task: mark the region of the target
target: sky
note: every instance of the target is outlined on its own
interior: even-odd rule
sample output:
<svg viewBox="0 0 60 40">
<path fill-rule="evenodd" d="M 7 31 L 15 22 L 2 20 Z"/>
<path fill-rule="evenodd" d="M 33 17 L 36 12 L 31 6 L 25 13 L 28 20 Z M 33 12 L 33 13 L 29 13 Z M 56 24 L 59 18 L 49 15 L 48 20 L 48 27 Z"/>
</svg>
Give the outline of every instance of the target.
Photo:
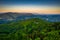
<svg viewBox="0 0 60 40">
<path fill-rule="evenodd" d="M 29 12 L 33 13 L 46 14 L 60 14 L 60 7 L 59 3 L 60 5 L 60 0 L 0 0 L 0 12 Z"/>
</svg>

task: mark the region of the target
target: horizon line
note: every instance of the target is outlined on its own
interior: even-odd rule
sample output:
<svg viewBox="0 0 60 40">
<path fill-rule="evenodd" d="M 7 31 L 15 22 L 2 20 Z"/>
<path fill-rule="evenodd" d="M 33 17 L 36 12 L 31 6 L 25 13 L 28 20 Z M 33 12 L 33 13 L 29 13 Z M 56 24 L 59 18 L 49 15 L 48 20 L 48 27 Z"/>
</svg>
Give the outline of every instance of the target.
<svg viewBox="0 0 60 40">
<path fill-rule="evenodd" d="M 54 15 L 59 14 L 60 16 L 60 13 L 41 13 L 31 12 L 0 12 L 0 14 L 3 13 L 28 13 L 37 14 L 41 14 L 46 15 L 44 14 L 51 15 L 52 14 L 52 15 L 56 14 Z"/>
</svg>

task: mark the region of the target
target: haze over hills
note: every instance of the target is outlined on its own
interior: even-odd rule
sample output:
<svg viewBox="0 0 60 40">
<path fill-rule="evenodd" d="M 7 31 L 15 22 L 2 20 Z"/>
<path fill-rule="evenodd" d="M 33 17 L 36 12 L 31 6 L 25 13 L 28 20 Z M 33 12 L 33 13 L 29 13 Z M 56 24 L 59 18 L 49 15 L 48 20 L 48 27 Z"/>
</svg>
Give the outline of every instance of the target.
<svg viewBox="0 0 60 40">
<path fill-rule="evenodd" d="M 24 20 L 32 18 L 40 18 L 44 20 L 46 20 L 52 22 L 59 22 L 60 20 L 60 14 L 43 14 L 45 15 L 40 14 L 28 13 L 16 13 L 12 12 L 9 12 L 5 13 L 0 13 L 0 23 L 4 22 L 2 23 L 9 21 L 11 21 L 16 20 L 14 21 L 20 20 Z"/>
</svg>

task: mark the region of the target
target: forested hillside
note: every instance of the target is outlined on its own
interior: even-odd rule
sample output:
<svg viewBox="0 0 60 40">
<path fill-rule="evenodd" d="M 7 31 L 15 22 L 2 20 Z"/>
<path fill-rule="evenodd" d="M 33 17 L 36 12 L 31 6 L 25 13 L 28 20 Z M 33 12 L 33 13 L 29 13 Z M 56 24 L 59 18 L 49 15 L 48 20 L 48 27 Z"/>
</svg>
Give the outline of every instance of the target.
<svg viewBox="0 0 60 40">
<path fill-rule="evenodd" d="M 50 22 L 37 18 L 32 18 L 34 19 L 23 20 L 19 20 L 15 22 L 11 22 L 6 24 L 0 24 L 0 40 L 60 40 L 60 22 Z"/>
</svg>

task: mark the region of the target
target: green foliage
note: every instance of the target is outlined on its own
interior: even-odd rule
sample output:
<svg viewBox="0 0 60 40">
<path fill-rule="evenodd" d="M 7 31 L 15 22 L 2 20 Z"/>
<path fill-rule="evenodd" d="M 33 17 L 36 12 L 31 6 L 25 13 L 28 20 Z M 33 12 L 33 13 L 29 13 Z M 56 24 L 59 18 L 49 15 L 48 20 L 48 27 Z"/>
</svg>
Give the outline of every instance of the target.
<svg viewBox="0 0 60 40">
<path fill-rule="evenodd" d="M 12 22 L 7 24 L 0 24 L 0 40 L 60 40 L 60 22 L 55 22 L 51 23 L 53 22 L 48 22 L 44 20 L 36 18 L 32 18 L 34 19 L 30 19 L 21 21 L 21 20 L 16 22 Z"/>
</svg>

